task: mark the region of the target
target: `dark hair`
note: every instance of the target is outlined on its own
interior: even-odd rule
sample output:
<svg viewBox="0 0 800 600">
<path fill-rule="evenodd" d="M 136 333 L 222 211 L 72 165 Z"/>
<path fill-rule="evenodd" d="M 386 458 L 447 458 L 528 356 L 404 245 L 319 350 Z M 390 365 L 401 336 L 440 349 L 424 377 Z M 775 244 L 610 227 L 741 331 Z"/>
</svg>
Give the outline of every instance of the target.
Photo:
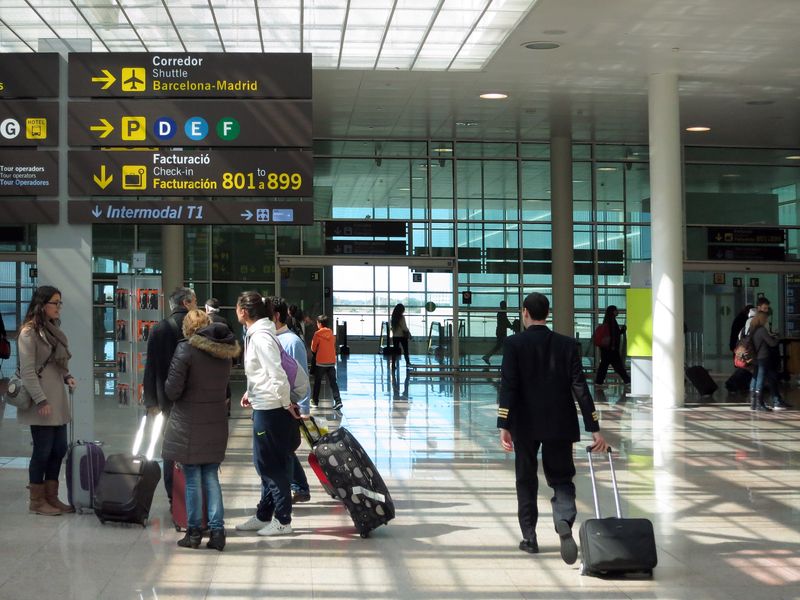
<svg viewBox="0 0 800 600">
<path fill-rule="evenodd" d="M 317 320 L 322 327 L 329 327 L 329 318 L 326 314 L 322 314 L 318 315 Z"/>
<path fill-rule="evenodd" d="M 532 320 L 541 321 L 545 320 L 548 314 L 550 304 L 548 298 L 544 295 L 537 292 L 533 292 L 524 299 L 523 306 L 528 312 Z"/>
<path fill-rule="evenodd" d="M 610 305 L 606 308 L 604 316 L 603 323 L 609 323 L 615 319 L 614 311 L 618 311 L 618 307 L 614 305 Z"/>
<path fill-rule="evenodd" d="M 505 300 L 501 300 L 500 303 L 499 307 L 502 309 L 506 309 L 507 308 L 507 304 Z"/>
<path fill-rule="evenodd" d="M 748 314 L 750 310 L 754 309 L 755 307 L 754 305 L 750 304 L 746 304 L 742 310 L 741 312 L 744 314 Z"/>
<path fill-rule="evenodd" d="M 287 324 L 288 306 L 286 302 L 282 297 L 275 296 L 270 299 L 273 306 L 274 313 L 278 315 L 278 319 L 281 324 Z"/>
<path fill-rule="evenodd" d="M 237 306 L 243 309 L 250 320 L 254 321 L 266 318 L 272 318 L 273 312 L 273 307 L 271 302 L 268 298 L 264 298 L 258 291 L 245 291 L 240 294 L 237 300 Z"/>
<path fill-rule="evenodd" d="M 391 320 L 391 326 L 393 330 L 398 324 L 400 319 L 405 312 L 405 308 L 402 303 L 398 303 L 394 308 L 392 312 L 390 322 Z"/>
<path fill-rule="evenodd" d="M 765 304 L 770 305 L 770 301 L 765 297 L 760 297 L 762 298 L 758 298 L 756 305 L 759 306 L 761 306 Z"/>
<path fill-rule="evenodd" d="M 220 307 L 220 303 L 218 299 L 214 298 L 209 298 L 209 299 L 205 301 L 205 305 L 214 309 L 219 309 Z"/>
<path fill-rule="evenodd" d="M 61 295 L 61 291 L 55 287 L 46 285 L 39 287 L 34 291 L 22 325 L 20 330 L 29 324 L 38 332 L 44 328 L 46 319 L 45 312 L 45 306 L 55 294 Z"/>
<path fill-rule="evenodd" d="M 170 294 L 169 301 L 170 309 L 174 310 L 179 307 L 183 306 L 184 302 L 189 301 L 189 302 L 196 297 L 195 293 L 192 289 L 185 287 L 178 287 Z"/>
</svg>

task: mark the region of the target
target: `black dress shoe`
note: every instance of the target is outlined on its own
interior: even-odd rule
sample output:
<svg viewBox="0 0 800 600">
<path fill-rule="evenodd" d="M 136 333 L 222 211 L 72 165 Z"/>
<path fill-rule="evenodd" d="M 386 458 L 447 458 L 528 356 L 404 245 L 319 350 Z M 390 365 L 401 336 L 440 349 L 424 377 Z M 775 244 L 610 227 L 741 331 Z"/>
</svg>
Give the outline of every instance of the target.
<svg viewBox="0 0 800 600">
<path fill-rule="evenodd" d="M 519 545 L 519 549 L 527 553 L 534 554 L 539 553 L 539 549 L 537 541 L 535 539 L 533 540 L 523 539 Z"/>
<path fill-rule="evenodd" d="M 571 565 L 576 562 L 578 554 L 578 549 L 572 534 L 572 529 L 568 522 L 561 520 L 556 523 L 555 528 L 560 538 L 560 550 L 561 556 L 566 564 Z"/>
</svg>

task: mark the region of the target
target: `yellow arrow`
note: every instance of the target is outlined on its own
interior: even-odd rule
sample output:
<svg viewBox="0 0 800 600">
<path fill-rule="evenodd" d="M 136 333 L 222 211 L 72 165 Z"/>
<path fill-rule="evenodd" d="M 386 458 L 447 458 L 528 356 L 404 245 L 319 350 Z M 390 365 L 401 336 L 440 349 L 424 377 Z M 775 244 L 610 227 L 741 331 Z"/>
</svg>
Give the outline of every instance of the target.
<svg viewBox="0 0 800 600">
<path fill-rule="evenodd" d="M 99 82 L 97 83 L 106 82 L 101 89 L 105 90 L 109 88 L 116 80 L 116 79 L 111 72 L 105 69 L 100 70 L 104 75 L 104 77 L 92 77 L 92 82 Z"/>
<path fill-rule="evenodd" d="M 90 130 L 93 131 L 101 132 L 99 136 L 101 139 L 107 137 L 114 129 L 113 125 L 111 125 L 105 118 L 99 118 L 101 125 L 96 125 L 90 126 Z"/>
<path fill-rule="evenodd" d="M 106 169 L 105 165 L 101 165 L 100 172 L 100 176 L 93 175 L 93 180 L 101 189 L 105 189 L 113 180 L 113 175 L 109 175 L 106 179 Z"/>
</svg>

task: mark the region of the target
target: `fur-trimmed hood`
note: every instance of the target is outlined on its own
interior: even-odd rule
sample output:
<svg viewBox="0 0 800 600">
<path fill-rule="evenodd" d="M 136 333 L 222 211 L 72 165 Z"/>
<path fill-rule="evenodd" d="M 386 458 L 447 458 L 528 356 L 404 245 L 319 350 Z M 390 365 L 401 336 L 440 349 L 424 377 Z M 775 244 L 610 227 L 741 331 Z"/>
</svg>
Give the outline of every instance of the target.
<svg viewBox="0 0 800 600">
<path fill-rule="evenodd" d="M 230 329 L 224 323 L 210 323 L 212 324 L 198 330 L 186 340 L 190 345 L 217 358 L 232 359 L 238 356 L 241 352 L 241 348 Z"/>
</svg>

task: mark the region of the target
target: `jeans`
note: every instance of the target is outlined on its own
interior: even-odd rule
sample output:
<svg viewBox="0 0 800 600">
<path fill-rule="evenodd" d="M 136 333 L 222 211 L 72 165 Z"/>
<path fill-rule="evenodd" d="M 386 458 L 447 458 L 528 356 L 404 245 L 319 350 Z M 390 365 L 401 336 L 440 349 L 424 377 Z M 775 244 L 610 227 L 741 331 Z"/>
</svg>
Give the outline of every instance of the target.
<svg viewBox="0 0 800 600">
<path fill-rule="evenodd" d="M 224 529 L 224 508 L 221 488 L 218 476 L 220 466 L 218 463 L 194 465 L 183 464 L 186 483 L 185 491 L 188 528 L 202 529 L 203 491 L 206 497 L 208 525 L 211 530 L 219 530 Z"/>
<path fill-rule="evenodd" d="M 399 357 L 402 351 L 403 357 L 404 355 L 407 366 L 409 362 L 409 337 L 393 337 L 393 352 L 391 358 L 391 365 L 394 366 L 399 363 Z"/>
<path fill-rule="evenodd" d="M 303 468 L 296 454 L 292 454 L 292 470 L 291 483 L 290 487 L 293 492 L 298 492 L 308 494 L 310 493 L 309 483 Z"/>
<path fill-rule="evenodd" d="M 340 392 L 338 386 L 335 366 L 321 366 L 317 365 L 315 368 L 315 376 L 313 390 L 313 402 L 316 406 L 319 400 L 320 388 L 323 376 L 327 376 L 333 397 L 335 403 L 341 402 Z"/>
<path fill-rule="evenodd" d="M 755 382 L 752 386 L 755 392 L 762 393 L 765 382 L 769 388 L 774 402 L 780 399 L 780 395 L 778 387 L 778 377 L 771 357 L 768 358 L 758 359 L 758 363 L 757 372 L 753 379 Z"/>
<path fill-rule="evenodd" d="M 58 426 L 47 426 L 31 425 L 30 427 L 33 443 L 33 450 L 29 466 L 29 484 L 40 484 L 47 480 L 59 480 L 61 464 L 67 452 L 67 424 Z"/>
<path fill-rule="evenodd" d="M 255 514 L 260 521 L 270 521 L 274 515 L 282 525 L 291 523 L 291 503 L 290 478 L 293 470 L 292 463 L 298 426 L 290 413 L 282 408 L 267 410 L 253 410 L 253 452 L 255 468 L 262 481 L 262 495 Z"/>
</svg>

